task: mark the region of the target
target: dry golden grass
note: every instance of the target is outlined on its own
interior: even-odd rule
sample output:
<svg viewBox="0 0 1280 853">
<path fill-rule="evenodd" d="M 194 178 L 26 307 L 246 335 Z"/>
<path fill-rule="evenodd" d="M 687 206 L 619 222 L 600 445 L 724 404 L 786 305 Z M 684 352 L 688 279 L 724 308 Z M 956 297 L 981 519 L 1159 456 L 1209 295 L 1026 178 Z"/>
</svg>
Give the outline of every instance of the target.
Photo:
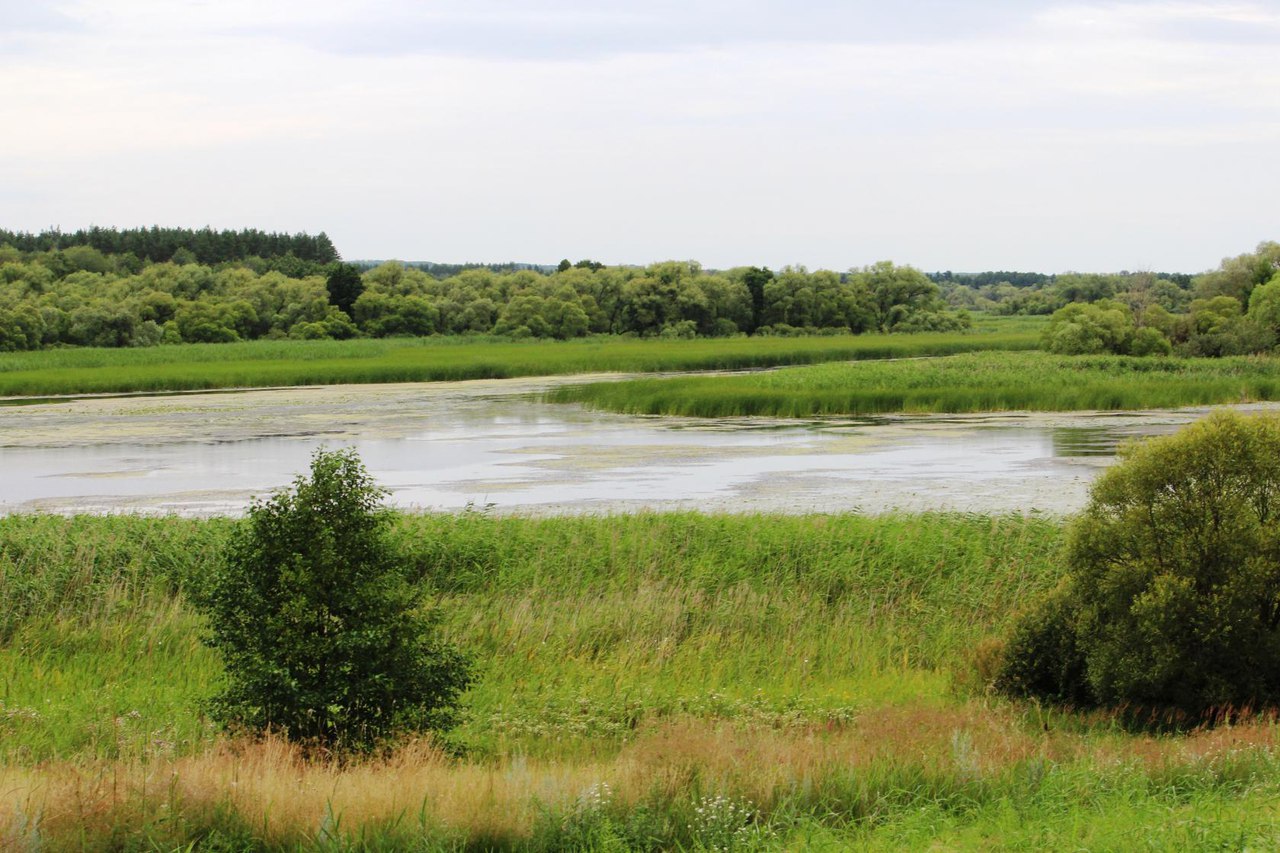
<svg viewBox="0 0 1280 853">
<path fill-rule="evenodd" d="M 890 707 L 867 711 L 850 722 L 779 728 L 682 716 L 642 727 L 634 740 L 607 759 L 528 760 L 516 755 L 486 763 L 453 760 L 426 741 L 407 745 L 387 756 L 356 762 L 307 759 L 297 748 L 275 738 L 252 742 L 228 740 L 195 756 L 145 761 L 102 763 L 51 762 L 35 767 L 0 767 L 0 844 L 17 838 L 37 820 L 42 839 L 104 838 L 156 826 L 178 811 L 188 818 L 230 809 L 264 839 L 284 844 L 314 839 L 325 824 L 349 834 L 371 826 L 428 826 L 457 831 L 468 837 L 527 838 L 542 812 L 569 809 L 587 790 L 606 782 L 615 804 L 624 808 L 655 799 L 667 802 L 720 792 L 751 801 L 767 814 L 783 796 L 836 775 L 863 774 L 869 779 L 891 767 L 933 776 L 991 778 L 1034 759 L 1102 768 L 1124 765 L 1154 771 L 1222 759 L 1234 754 L 1275 750 L 1280 732 L 1274 720 L 1260 720 L 1177 736 L 1138 736 L 1098 726 L 1043 727 L 1013 706 L 973 701 L 962 705 Z"/>
</svg>

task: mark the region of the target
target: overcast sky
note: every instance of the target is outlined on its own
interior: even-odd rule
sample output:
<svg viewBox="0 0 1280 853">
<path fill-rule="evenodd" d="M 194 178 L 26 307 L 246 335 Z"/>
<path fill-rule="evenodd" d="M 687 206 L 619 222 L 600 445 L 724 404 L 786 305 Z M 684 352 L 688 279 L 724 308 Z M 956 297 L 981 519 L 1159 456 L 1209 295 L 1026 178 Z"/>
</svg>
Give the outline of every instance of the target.
<svg viewBox="0 0 1280 853">
<path fill-rule="evenodd" d="M 1280 2 L 814 1 L 369 0 L 112 0 L 103 3 L 0 0 L 0 227 L 34 231 L 49 227 L 169 225 L 328 232 L 346 258 L 551 262 L 588 257 L 613 264 L 696 258 L 708 266 L 800 264 L 842 270 L 886 259 L 931 270 L 1200 271 L 1280 235 Z"/>
</svg>

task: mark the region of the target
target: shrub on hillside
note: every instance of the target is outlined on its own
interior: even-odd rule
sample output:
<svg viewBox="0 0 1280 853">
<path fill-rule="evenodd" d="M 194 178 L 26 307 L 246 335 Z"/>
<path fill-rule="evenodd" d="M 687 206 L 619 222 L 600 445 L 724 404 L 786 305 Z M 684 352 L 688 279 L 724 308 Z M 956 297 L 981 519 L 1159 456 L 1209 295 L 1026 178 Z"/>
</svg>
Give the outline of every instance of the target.
<svg viewBox="0 0 1280 853">
<path fill-rule="evenodd" d="M 1280 418 L 1220 412 L 1173 435 L 1126 448 L 1121 461 L 1096 480 L 1088 506 L 1069 531 L 1067 553 L 1070 574 L 1062 587 L 1016 625 L 997 675 L 996 686 L 1004 692 L 1058 702 L 1167 709 L 1197 717 L 1223 709 L 1280 705 Z"/>
<path fill-rule="evenodd" d="M 459 652 L 437 640 L 435 615 L 423 609 L 419 590 L 407 581 L 386 534 L 390 513 L 382 506 L 383 495 L 353 451 L 320 452 L 314 454 L 309 478 L 299 476 L 292 486 L 250 506 L 248 518 L 232 538 L 225 564 L 202 597 L 210 622 L 209 644 L 222 655 L 226 668 L 226 688 L 212 701 L 213 716 L 231 728 L 253 732 L 278 731 L 290 739 L 325 748 L 366 749 L 400 733 L 448 728 L 459 696 L 470 682 L 469 666 Z"/>
</svg>

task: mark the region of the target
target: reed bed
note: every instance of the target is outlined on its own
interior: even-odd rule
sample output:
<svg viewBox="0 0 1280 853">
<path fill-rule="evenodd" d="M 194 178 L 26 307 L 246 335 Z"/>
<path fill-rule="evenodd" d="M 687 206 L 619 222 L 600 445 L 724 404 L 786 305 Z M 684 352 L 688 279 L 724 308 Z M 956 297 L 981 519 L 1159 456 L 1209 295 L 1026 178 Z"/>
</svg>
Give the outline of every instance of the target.
<svg viewBox="0 0 1280 853">
<path fill-rule="evenodd" d="M 651 378 L 570 385 L 546 393 L 549 400 L 626 413 L 699 417 L 763 416 L 793 418 L 894 413 L 960 413 L 1025 410 L 1038 411 L 1129 410 L 1280 400 L 1280 362 L 1268 356 L 1211 359 L 1143 358 L 1116 356 L 1058 356 L 1036 352 L 981 352 L 942 357 L 796 367 L 736 376 Z"/>
<path fill-rule="evenodd" d="M 550 519 L 495 518 L 473 513 L 456 516 L 402 516 L 396 528 L 397 543 L 411 572 L 432 589 L 449 637 L 476 656 L 482 675 L 467 700 L 472 714 L 456 736 L 473 753 L 583 753 L 616 748 L 641 720 L 677 714 L 770 721 L 835 719 L 869 703 L 946 694 L 950 670 L 962 648 L 1004 622 L 1017 603 L 1055 580 L 1059 526 L 1046 520 L 968 516 L 910 516 L 870 519 L 856 516 L 754 517 L 676 514 Z M 0 519 L 0 682 L 1 756 L 38 760 L 78 755 L 105 758 L 188 752 L 206 747 L 213 735 L 199 714 L 199 698 L 210 693 L 219 674 L 216 660 L 198 643 L 199 619 L 187 603 L 215 565 L 233 521 L 165 518 L 28 516 Z"/>
<path fill-rule="evenodd" d="M 361 761 L 307 760 L 285 742 L 229 740 L 202 717 L 199 704 L 220 678 L 218 662 L 198 642 L 201 620 L 188 603 L 214 569 L 235 521 L 166 518 L 18 516 L 0 520 L 0 850 L 621 850 L 1149 847 L 1155 849 L 1272 847 L 1279 843 L 1277 752 L 1280 729 L 1266 717 L 1185 735 L 1134 735 L 1109 718 L 1016 705 L 988 696 L 973 664 L 983 639 L 1002 632 L 1017 609 L 1060 578 L 1061 523 L 1047 519 L 961 515 L 780 517 L 677 514 L 541 519 L 462 515 L 400 516 L 393 531 L 408 571 L 430 590 L 449 637 L 474 655 L 480 680 L 466 698 L 470 716 L 447 742 L 418 741 Z"/>
<path fill-rule="evenodd" d="M 934 355 L 989 349 L 1031 349 L 1039 339 L 1033 330 L 978 334 L 848 335 L 787 338 L 746 338 L 670 340 L 600 337 L 566 342 L 463 338 L 390 339 L 337 341 L 260 341 L 231 344 L 170 346 L 139 349 L 60 349 L 23 353 L 0 353 L 0 397 L 195 390 L 224 388 L 482 379 L 613 371 L 634 372 L 735 369 L 842 360 Z"/>
</svg>

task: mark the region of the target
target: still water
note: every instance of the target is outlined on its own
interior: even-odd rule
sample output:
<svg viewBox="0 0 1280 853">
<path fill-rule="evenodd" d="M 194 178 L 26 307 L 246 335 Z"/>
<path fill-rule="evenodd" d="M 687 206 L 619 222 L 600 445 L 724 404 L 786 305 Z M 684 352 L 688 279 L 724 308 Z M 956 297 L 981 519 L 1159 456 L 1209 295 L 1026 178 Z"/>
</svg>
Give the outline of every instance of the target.
<svg viewBox="0 0 1280 853">
<path fill-rule="evenodd" d="M 528 513 L 602 513 L 658 509 L 696 509 L 745 512 L 936 510 L 1067 513 L 1083 506 L 1089 482 L 1126 439 L 1171 431 L 1205 413 L 1203 409 L 1121 414 L 934 416 L 793 422 L 753 419 L 636 418 L 543 403 L 536 396 L 559 379 L 336 387 L 165 396 L 84 399 L 0 408 L 0 512 L 169 512 L 194 515 L 241 513 L 252 497 L 289 483 L 317 447 L 355 447 L 396 506 L 425 510 L 483 509 Z"/>
</svg>

